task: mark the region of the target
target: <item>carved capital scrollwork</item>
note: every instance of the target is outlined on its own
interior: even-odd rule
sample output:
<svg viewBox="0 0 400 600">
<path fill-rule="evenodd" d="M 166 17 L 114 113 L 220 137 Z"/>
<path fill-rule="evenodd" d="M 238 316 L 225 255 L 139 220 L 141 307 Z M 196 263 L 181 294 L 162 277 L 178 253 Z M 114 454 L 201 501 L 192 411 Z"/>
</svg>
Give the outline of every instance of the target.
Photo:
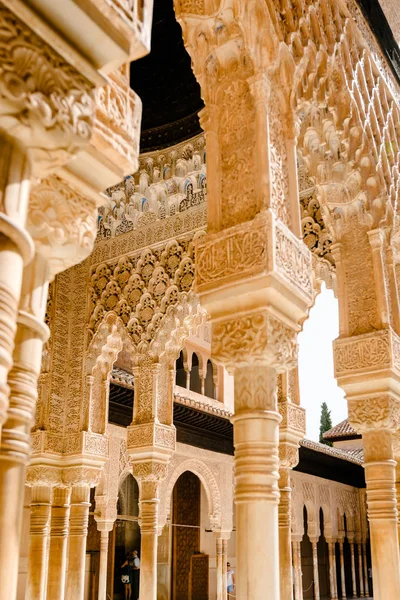
<svg viewBox="0 0 400 600">
<path fill-rule="evenodd" d="M 36 465 L 32 465 L 27 468 L 25 480 L 25 484 L 30 487 L 34 486 L 45 485 L 54 486 L 58 486 L 62 485 L 62 469 L 58 467 Z"/>
<path fill-rule="evenodd" d="M 93 85 L 68 63 L 42 39 L 5 7 L 0 6 L 0 45 L 2 56 L 2 66 L 0 72 L 0 125 L 27 146 L 31 154 L 34 172 L 41 175 L 68 161 L 72 155 L 76 153 L 82 145 L 87 144 L 92 134 L 94 111 Z"/>
<path fill-rule="evenodd" d="M 76 191 L 64 180 L 54 175 L 48 178 L 41 180 L 39 184 L 32 189 L 30 197 L 30 207 L 27 227 L 35 243 L 37 251 L 48 261 L 50 276 L 53 277 L 58 273 L 83 260 L 91 253 L 96 235 L 97 217 L 96 205 L 94 200 L 86 198 Z"/>
<path fill-rule="evenodd" d="M 282 442 L 279 446 L 279 464 L 281 476 L 280 479 L 279 486 L 286 485 L 285 480 L 285 476 L 284 471 L 292 469 L 298 464 L 299 460 L 299 450 L 297 446 L 289 443 Z M 289 485 L 288 481 L 287 485 Z"/>
<path fill-rule="evenodd" d="M 383 394 L 373 395 L 357 399 L 348 398 L 349 421 L 356 431 L 363 433 L 369 432 L 380 429 L 390 431 L 394 431 L 398 429 L 400 421 L 400 401 L 389 393 L 381 393 Z"/>
<path fill-rule="evenodd" d="M 101 474 L 101 470 L 98 468 L 92 468 L 85 466 L 80 466 L 76 467 L 70 467 L 62 470 L 62 478 L 65 485 L 72 486 L 83 486 L 96 487 L 100 479 Z"/>
<path fill-rule="evenodd" d="M 142 462 L 133 462 L 132 467 L 132 471 L 133 475 L 136 479 L 142 483 L 145 482 L 159 483 L 166 478 L 167 470 L 167 465 L 165 462 L 161 462 L 153 460 L 149 460 Z"/>
<path fill-rule="evenodd" d="M 274 367 L 279 371 L 296 366 L 297 354 L 296 332 L 265 310 L 246 314 L 241 316 L 223 320 L 213 323 L 212 334 L 213 354 L 216 360 L 220 362 L 230 369 L 234 367 L 249 365 L 257 362 Z"/>
</svg>

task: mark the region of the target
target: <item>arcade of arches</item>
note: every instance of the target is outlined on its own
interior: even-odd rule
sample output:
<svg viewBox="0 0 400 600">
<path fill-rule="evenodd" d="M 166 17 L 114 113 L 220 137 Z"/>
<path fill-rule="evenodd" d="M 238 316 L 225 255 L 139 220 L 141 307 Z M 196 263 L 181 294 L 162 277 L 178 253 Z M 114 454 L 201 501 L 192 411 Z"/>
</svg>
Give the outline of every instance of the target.
<svg viewBox="0 0 400 600">
<path fill-rule="evenodd" d="M 140 600 L 227 600 L 227 560 L 236 572 L 230 600 L 332 600 L 357 597 L 391 600 L 400 599 L 400 551 L 399 547 L 400 455 L 400 11 L 395 0 L 17 0 L 0 1 L 0 600 L 114 600 L 124 597 L 120 567 L 126 553 L 137 549 L 140 559 Z M 323 283 L 338 297 L 340 332 L 333 346 L 336 379 L 347 397 L 348 419 L 326 434 L 333 446 L 306 441 L 297 370 L 297 337 Z"/>
</svg>

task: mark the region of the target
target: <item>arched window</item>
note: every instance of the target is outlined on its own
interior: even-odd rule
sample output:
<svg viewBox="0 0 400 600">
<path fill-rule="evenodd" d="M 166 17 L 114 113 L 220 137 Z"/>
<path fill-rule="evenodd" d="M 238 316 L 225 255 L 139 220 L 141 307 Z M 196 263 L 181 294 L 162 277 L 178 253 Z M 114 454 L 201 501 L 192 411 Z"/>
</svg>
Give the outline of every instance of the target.
<svg viewBox="0 0 400 600">
<path fill-rule="evenodd" d="M 215 395 L 214 374 L 214 368 L 210 360 L 207 360 L 207 365 L 205 383 L 205 394 L 207 397 L 215 399 Z"/>
<path fill-rule="evenodd" d="M 179 357 L 176 361 L 176 374 L 175 381 L 176 385 L 186 388 L 186 373 L 184 367 L 184 360 L 183 353 L 181 350 Z"/>
<path fill-rule="evenodd" d="M 201 383 L 199 373 L 199 359 L 197 354 L 193 352 L 192 359 L 192 365 L 190 373 L 190 390 L 197 393 L 201 393 Z"/>
</svg>

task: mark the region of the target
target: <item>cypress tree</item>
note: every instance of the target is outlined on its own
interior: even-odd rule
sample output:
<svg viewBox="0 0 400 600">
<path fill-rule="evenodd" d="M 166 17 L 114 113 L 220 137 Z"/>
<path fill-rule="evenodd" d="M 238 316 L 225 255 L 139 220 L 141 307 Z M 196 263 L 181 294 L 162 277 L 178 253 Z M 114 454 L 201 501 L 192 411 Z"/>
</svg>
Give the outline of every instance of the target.
<svg viewBox="0 0 400 600">
<path fill-rule="evenodd" d="M 332 428 L 331 411 L 329 410 L 326 402 L 323 402 L 321 406 L 320 430 L 319 442 L 331 446 L 333 445 L 330 441 L 323 438 L 323 434 Z"/>
</svg>

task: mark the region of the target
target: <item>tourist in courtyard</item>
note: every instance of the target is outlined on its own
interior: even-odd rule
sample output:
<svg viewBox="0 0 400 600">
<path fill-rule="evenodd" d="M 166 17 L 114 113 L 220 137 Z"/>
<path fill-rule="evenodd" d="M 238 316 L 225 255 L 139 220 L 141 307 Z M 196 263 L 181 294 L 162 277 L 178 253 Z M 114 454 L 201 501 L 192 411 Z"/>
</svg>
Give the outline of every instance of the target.
<svg viewBox="0 0 400 600">
<path fill-rule="evenodd" d="M 125 560 L 121 566 L 121 580 L 124 586 L 124 596 L 125 600 L 131 600 L 132 590 L 132 579 L 133 561 L 131 553 L 126 553 Z"/>
<path fill-rule="evenodd" d="M 234 597 L 235 577 L 234 572 L 231 568 L 229 561 L 227 564 L 227 585 L 228 599 Z"/>
<path fill-rule="evenodd" d="M 137 550 L 132 551 L 132 600 L 139 600 L 139 593 L 140 571 L 140 561 Z"/>
</svg>

